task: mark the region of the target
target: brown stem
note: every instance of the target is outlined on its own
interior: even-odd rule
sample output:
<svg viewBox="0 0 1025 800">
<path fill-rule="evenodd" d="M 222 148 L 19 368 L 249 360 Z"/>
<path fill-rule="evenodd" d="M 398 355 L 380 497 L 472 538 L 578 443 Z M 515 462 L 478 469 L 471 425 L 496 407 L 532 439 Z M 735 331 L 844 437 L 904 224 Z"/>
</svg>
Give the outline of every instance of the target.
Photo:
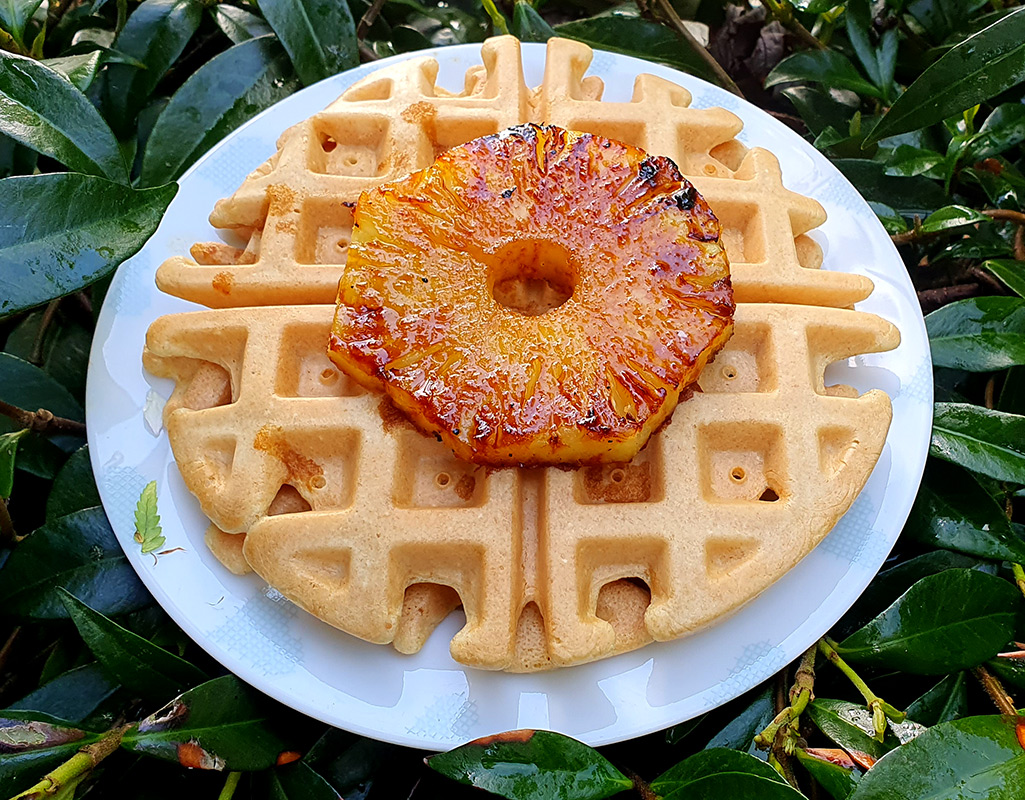
<svg viewBox="0 0 1025 800">
<path fill-rule="evenodd" d="M 42 363 L 45 338 L 47 332 L 56 314 L 61 298 L 51 300 L 44 310 L 39 329 L 36 335 L 31 352 L 28 359 L 32 363 L 38 366 Z"/>
<path fill-rule="evenodd" d="M 14 545 L 19 539 L 13 525 L 5 499 L 0 495 L 0 547 L 6 547 Z"/>
<path fill-rule="evenodd" d="M 1019 225 L 1014 238 L 1013 249 L 1015 259 L 1019 261 L 1025 261 L 1025 225 Z"/>
<path fill-rule="evenodd" d="M 930 311 L 954 301 L 964 299 L 975 296 L 979 290 L 979 285 L 975 283 L 969 283 L 931 289 L 919 290 L 917 296 L 923 311 Z"/>
<path fill-rule="evenodd" d="M 722 86 L 731 92 L 743 98 L 743 93 L 725 70 L 708 51 L 691 33 L 672 5 L 668 0 L 655 0 L 659 8 L 676 31 L 691 47 L 708 66 L 716 76 Z"/>
<path fill-rule="evenodd" d="M 1020 212 L 1008 209 L 987 209 L 980 212 L 984 215 L 998 221 L 1011 222 L 1021 225 L 1025 225 L 1025 213 Z"/>
<path fill-rule="evenodd" d="M 633 781 L 634 788 L 639 796 L 644 800 L 659 800 L 659 796 L 653 791 L 646 781 L 643 780 L 638 774 L 627 768 L 620 769 L 626 777 Z"/>
<path fill-rule="evenodd" d="M 994 409 L 995 395 L 995 374 L 988 379 L 984 392 L 984 402 L 985 408 L 992 410 Z"/>
<path fill-rule="evenodd" d="M 15 796 L 12 800 L 37 800 L 54 795 L 63 788 L 80 781 L 103 760 L 117 750 L 125 733 L 130 726 L 124 725 L 107 732 L 102 739 L 80 749 L 75 755 L 46 775 L 32 787 Z"/>
<path fill-rule="evenodd" d="M 1006 715 L 1017 716 L 1017 710 L 1012 699 L 998 679 L 981 665 L 972 669 L 972 672 L 1001 713 Z"/>
<path fill-rule="evenodd" d="M 16 626 L 11 632 L 4 644 L 0 650 L 0 673 L 2 673 L 14 643 L 21 630 L 21 626 Z"/>
<path fill-rule="evenodd" d="M 27 428 L 37 433 L 64 433 L 76 435 L 85 435 L 86 428 L 84 423 L 56 416 L 51 412 L 45 409 L 40 409 L 35 412 L 28 411 L 0 400 L 0 414 L 8 417 L 23 428 Z"/>
<path fill-rule="evenodd" d="M 366 63 L 378 60 L 379 56 L 364 42 L 360 41 L 358 46 L 360 59 L 360 63 Z"/>
<path fill-rule="evenodd" d="M 357 28 L 357 37 L 358 41 L 362 42 L 366 35 L 369 29 L 375 22 L 386 1 L 387 0 L 373 0 L 372 4 L 367 10 L 361 18 Z"/>
</svg>

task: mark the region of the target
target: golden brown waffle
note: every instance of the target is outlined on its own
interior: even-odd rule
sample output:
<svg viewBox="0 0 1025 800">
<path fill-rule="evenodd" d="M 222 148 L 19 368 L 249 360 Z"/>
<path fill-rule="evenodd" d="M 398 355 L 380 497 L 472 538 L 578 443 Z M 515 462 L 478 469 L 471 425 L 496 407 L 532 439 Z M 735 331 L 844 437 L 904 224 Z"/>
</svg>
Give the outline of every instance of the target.
<svg viewBox="0 0 1025 800">
<path fill-rule="evenodd" d="M 735 335 L 700 380 L 701 391 L 677 408 L 671 423 L 629 464 L 567 470 L 486 470 L 462 461 L 394 416 L 380 396 L 361 390 L 333 368 L 323 351 L 334 310 L 331 306 L 270 307 L 204 311 L 159 318 L 148 331 L 145 365 L 151 373 L 173 378 L 178 385 L 165 411 L 168 433 L 183 479 L 221 531 L 246 532 L 243 557 L 268 582 L 319 618 L 367 640 L 416 650 L 436 623 L 461 600 L 468 622 L 451 644 L 455 659 L 478 667 L 522 670 L 574 664 L 693 631 L 739 606 L 784 574 L 820 540 L 856 497 L 883 447 L 890 416 L 889 400 L 883 392 L 824 386 L 823 371 L 832 361 L 896 346 L 897 330 L 876 316 L 843 309 L 743 303 L 737 310 Z M 268 516 L 275 500 L 303 511 Z M 644 590 L 623 580 L 637 577 L 652 589 L 648 609 Z"/>
<path fill-rule="evenodd" d="M 158 284 L 166 292 L 213 307 L 302 303 L 333 303 L 351 232 L 351 207 L 363 189 L 429 165 L 442 149 L 525 122 L 548 123 L 575 130 L 598 133 L 673 159 L 706 199 L 723 224 L 723 241 L 730 254 L 737 302 L 788 302 L 847 307 L 869 295 L 872 283 L 861 275 L 820 271 L 822 251 L 806 233 L 826 220 L 820 204 L 783 188 L 778 160 L 765 149 L 748 149 L 734 138 L 742 127 L 739 119 L 723 109 L 690 109 L 691 96 L 684 88 L 650 75 L 639 75 L 631 103 L 602 103 L 602 81 L 584 74 L 593 54 L 586 45 L 561 39 L 549 40 L 542 86 L 530 90 L 523 81 L 519 44 L 513 37 L 496 37 L 482 46 L 483 66 L 468 70 L 464 91 L 454 96 L 436 86 L 437 61 L 420 57 L 386 67 L 351 87 L 331 107 L 283 133 L 276 154 L 253 173 L 231 198 L 219 202 L 210 218 L 213 226 L 234 230 L 249 242 L 244 250 L 217 243 L 196 245 L 193 258 L 171 258 L 158 271 Z"/>
</svg>

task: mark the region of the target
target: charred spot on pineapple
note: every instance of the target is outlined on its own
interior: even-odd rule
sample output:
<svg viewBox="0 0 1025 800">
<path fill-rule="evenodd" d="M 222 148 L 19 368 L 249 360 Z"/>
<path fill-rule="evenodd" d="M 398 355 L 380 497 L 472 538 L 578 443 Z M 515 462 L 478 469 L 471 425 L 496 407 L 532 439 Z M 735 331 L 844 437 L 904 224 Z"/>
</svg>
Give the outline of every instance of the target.
<svg viewBox="0 0 1025 800">
<path fill-rule="evenodd" d="M 364 192 L 358 203 L 328 352 L 337 365 L 360 384 L 383 391 L 417 428 L 443 442 L 460 458 L 490 466 L 627 462 L 666 420 L 699 373 L 731 335 L 734 302 L 719 224 L 708 206 L 670 160 L 604 137 L 546 126 L 522 125 L 451 148 L 425 170 Z"/>
</svg>

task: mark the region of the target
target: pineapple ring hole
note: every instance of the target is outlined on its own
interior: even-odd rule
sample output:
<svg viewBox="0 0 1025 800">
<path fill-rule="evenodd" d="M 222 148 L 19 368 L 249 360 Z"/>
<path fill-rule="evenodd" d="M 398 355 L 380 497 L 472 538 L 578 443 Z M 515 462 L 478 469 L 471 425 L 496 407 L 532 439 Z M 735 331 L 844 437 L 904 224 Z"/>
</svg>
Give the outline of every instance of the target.
<svg viewBox="0 0 1025 800">
<path fill-rule="evenodd" d="M 744 481 L 746 477 L 746 473 L 744 469 L 738 466 L 739 467 L 734 467 L 731 471 L 730 476 L 733 481 L 737 483 L 740 483 Z"/>
<path fill-rule="evenodd" d="M 435 478 L 435 482 L 438 487 L 443 488 L 449 485 L 451 481 L 451 476 L 446 472 L 439 472 Z"/>
<path fill-rule="evenodd" d="M 522 240 L 509 243 L 499 248 L 488 260 L 488 281 L 493 298 L 506 309 L 527 316 L 537 316 L 563 305 L 571 298 L 579 282 L 579 273 L 567 249 L 557 243 L 540 240 Z"/>
<path fill-rule="evenodd" d="M 327 482 L 323 475 L 317 475 L 310 479 L 310 485 L 313 489 L 318 490 L 325 488 Z"/>
</svg>

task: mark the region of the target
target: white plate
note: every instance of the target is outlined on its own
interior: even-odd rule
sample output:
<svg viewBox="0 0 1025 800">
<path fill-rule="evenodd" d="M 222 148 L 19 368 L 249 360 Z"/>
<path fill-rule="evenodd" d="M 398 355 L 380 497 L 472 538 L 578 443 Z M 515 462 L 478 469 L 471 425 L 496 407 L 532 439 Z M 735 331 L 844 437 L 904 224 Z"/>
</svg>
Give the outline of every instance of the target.
<svg viewBox="0 0 1025 800">
<path fill-rule="evenodd" d="M 206 218 L 215 200 L 233 192 L 249 172 L 272 154 L 282 130 L 322 109 L 356 81 L 390 62 L 431 54 L 440 61 L 439 85 L 458 92 L 466 68 L 480 62 L 479 45 L 463 45 L 389 58 L 333 77 L 289 97 L 228 136 L 188 172 L 156 235 L 118 270 L 100 315 L 89 363 L 87 417 L 92 464 L 106 512 L 129 559 L 159 603 L 195 641 L 233 673 L 289 706 L 338 727 L 402 745 L 439 750 L 485 735 L 516 728 L 551 728 L 598 746 L 665 728 L 724 703 L 760 683 L 800 655 L 846 611 L 876 573 L 899 534 L 918 489 L 929 441 L 932 413 L 932 373 L 926 333 L 914 291 L 901 260 L 872 211 L 845 178 L 807 142 L 751 104 L 691 76 L 630 57 L 597 51 L 590 72 L 605 80 L 607 101 L 629 100 L 635 75 L 646 71 L 681 84 L 693 93 L 695 107 L 722 106 L 743 119 L 742 142 L 768 148 L 781 160 L 785 185 L 824 204 L 829 220 L 813 234 L 825 252 L 824 269 L 865 273 L 875 282 L 875 292 L 859 308 L 882 315 L 900 328 L 903 343 L 896 350 L 832 366 L 830 376 L 864 389 L 882 387 L 893 400 L 893 420 L 883 453 L 863 492 L 825 540 L 791 572 L 733 616 L 700 633 L 588 665 L 536 675 L 497 674 L 466 668 L 450 659 L 447 644 L 462 622 L 450 616 L 418 655 L 404 656 L 337 631 L 295 607 L 255 576 L 232 576 L 209 553 L 202 540 L 207 521 L 182 481 L 159 423 L 159 410 L 172 385 L 147 375 L 140 364 L 145 331 L 156 317 L 196 307 L 156 291 L 154 271 L 165 258 L 186 253 L 193 242 L 217 239 Z M 135 504 L 146 482 L 158 481 L 160 514 L 168 546 L 185 548 L 154 563 L 133 541 Z M 541 82 L 545 46 L 525 44 L 522 52 L 528 86 Z"/>
</svg>

